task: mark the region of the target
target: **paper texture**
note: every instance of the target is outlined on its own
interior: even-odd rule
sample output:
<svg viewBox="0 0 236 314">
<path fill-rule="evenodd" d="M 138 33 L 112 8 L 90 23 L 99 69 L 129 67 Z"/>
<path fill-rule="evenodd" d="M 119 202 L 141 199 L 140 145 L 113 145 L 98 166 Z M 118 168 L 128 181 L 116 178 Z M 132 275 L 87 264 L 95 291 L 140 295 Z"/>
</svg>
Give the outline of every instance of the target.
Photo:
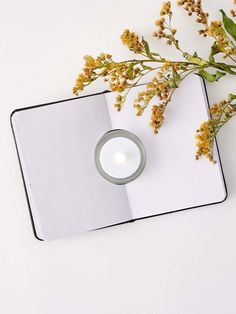
<svg viewBox="0 0 236 314">
<path fill-rule="evenodd" d="M 125 187 L 112 184 L 102 178 L 95 167 L 94 158 L 94 149 L 101 136 L 112 128 L 104 96 L 104 94 L 88 97 L 16 112 L 12 116 L 13 127 L 24 175 L 37 236 L 45 240 L 49 240 L 80 233 L 86 231 L 111 225 L 130 220 L 131 215 Z"/>
</svg>

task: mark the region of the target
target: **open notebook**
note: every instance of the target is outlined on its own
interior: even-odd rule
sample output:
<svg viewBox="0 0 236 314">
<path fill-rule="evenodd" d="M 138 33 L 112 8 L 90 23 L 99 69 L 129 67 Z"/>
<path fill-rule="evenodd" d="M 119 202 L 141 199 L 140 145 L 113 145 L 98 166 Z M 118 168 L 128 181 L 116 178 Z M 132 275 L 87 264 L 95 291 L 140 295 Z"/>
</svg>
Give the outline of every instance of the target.
<svg viewBox="0 0 236 314">
<path fill-rule="evenodd" d="M 122 112 L 117 113 L 113 106 L 115 98 L 114 93 L 104 93 L 42 105 L 15 110 L 11 116 L 11 121 L 32 219 L 36 237 L 43 240 L 49 240 L 77 234 L 87 231 L 164 213 L 215 203 L 222 202 L 226 197 L 226 189 L 220 161 L 217 154 L 218 163 L 214 165 L 203 159 L 195 161 L 195 147 L 194 134 L 200 123 L 208 118 L 207 109 L 207 100 L 203 81 L 198 75 L 191 75 L 176 92 L 166 114 L 166 120 L 159 134 L 155 136 L 149 127 L 150 111 L 146 111 L 142 117 L 135 117 L 133 103 L 138 91 L 144 89 L 143 85 L 135 88 L 130 92 Z M 134 181 L 122 186 L 116 185 L 107 181 L 98 173 L 94 161 L 94 149 L 99 139 L 105 132 L 116 128 L 128 130 L 138 136 L 144 144 L 147 157 L 145 169 L 140 176 Z"/>
</svg>

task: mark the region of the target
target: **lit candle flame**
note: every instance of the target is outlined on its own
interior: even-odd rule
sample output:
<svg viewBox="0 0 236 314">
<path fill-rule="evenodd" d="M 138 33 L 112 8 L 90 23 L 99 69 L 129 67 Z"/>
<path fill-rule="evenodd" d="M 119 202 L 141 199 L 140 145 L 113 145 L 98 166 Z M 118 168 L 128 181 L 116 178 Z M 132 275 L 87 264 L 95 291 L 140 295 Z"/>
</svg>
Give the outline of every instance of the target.
<svg viewBox="0 0 236 314">
<path fill-rule="evenodd" d="M 115 162 L 119 164 L 123 163 L 126 159 L 126 155 L 123 153 L 116 153 L 115 156 L 114 161 L 115 159 Z"/>
</svg>

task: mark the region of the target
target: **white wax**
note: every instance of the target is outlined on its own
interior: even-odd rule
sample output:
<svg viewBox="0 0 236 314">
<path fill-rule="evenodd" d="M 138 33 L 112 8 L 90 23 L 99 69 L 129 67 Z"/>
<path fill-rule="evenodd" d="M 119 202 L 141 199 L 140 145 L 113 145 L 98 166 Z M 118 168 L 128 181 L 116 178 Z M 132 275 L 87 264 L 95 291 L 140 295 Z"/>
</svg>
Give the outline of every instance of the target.
<svg viewBox="0 0 236 314">
<path fill-rule="evenodd" d="M 100 162 L 101 166 L 106 173 L 111 176 L 117 178 L 125 178 L 131 176 L 138 168 L 140 164 L 141 160 L 141 154 L 139 149 L 135 142 L 127 138 L 123 137 L 114 137 L 106 142 L 102 148 L 100 152 Z"/>
</svg>

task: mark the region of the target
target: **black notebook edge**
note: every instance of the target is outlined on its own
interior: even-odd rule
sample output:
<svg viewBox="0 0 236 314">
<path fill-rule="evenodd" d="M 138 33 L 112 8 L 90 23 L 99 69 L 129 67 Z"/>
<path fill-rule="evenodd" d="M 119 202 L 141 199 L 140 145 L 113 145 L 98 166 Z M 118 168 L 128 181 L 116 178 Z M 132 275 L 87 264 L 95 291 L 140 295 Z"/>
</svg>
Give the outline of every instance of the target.
<svg viewBox="0 0 236 314">
<path fill-rule="evenodd" d="M 20 111 L 28 110 L 51 105 L 55 105 L 60 103 L 74 100 L 104 94 L 111 92 L 108 90 L 104 90 L 106 91 L 86 95 L 70 98 L 53 102 L 46 103 L 25 107 L 16 109 L 11 112 L 10 117 L 10 122 L 12 131 L 18 159 L 22 179 L 28 207 L 30 215 L 30 218 L 34 235 L 37 240 L 42 241 L 46 241 L 41 238 L 37 235 L 37 232 L 34 221 L 28 193 L 24 176 L 23 169 L 20 158 L 19 150 L 17 145 L 16 136 L 14 131 L 13 122 L 13 118 L 14 114 Z M 109 228 L 112 227 L 144 219 L 149 218 L 175 213 L 191 209 L 212 205 L 223 203 L 228 197 L 228 192 L 224 173 L 218 145 L 216 137 L 215 139 L 215 145 L 219 160 L 220 170 L 221 168 L 223 182 L 225 190 L 225 196 L 223 200 L 199 205 L 190 207 L 177 209 L 172 211 L 165 212 L 138 218 L 133 219 L 115 224 L 114 224 L 91 230 L 92 231 Z M 203 87 L 208 108 L 210 108 L 209 98 L 208 95 L 205 80 L 201 77 L 203 83 Z M 139 85 L 144 85 L 143 83 Z"/>
</svg>

